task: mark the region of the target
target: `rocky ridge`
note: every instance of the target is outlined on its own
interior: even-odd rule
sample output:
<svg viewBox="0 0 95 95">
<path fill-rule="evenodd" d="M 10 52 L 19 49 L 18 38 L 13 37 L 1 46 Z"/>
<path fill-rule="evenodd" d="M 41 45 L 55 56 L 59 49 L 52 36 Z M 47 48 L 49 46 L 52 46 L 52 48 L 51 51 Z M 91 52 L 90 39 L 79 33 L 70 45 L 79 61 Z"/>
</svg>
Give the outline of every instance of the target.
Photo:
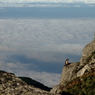
<svg viewBox="0 0 95 95">
<path fill-rule="evenodd" d="M 82 52 L 82 56 L 81 57 L 80 62 L 74 63 L 72 63 L 68 65 L 63 67 L 62 74 L 60 81 L 60 83 L 56 86 L 52 88 L 51 92 L 54 93 L 61 93 L 61 92 L 66 90 L 66 87 L 71 80 L 72 82 L 72 80 L 82 76 L 89 73 L 90 72 L 95 69 L 95 37 L 94 40 L 90 43 L 85 46 Z"/>
<path fill-rule="evenodd" d="M 19 78 L 14 75 L 13 73 L 9 73 L 4 71 L 0 71 L 0 95 L 55 95 L 57 94 L 53 94 L 49 92 L 36 88 L 32 86 L 28 85 L 23 81 Z"/>
</svg>

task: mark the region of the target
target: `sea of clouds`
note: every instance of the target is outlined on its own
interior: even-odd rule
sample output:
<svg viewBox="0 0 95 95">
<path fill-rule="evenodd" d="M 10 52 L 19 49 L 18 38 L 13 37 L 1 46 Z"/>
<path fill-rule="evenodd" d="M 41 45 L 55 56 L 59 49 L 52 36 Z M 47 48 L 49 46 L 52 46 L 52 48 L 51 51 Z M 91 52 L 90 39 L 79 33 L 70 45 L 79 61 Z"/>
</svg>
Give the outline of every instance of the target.
<svg viewBox="0 0 95 95">
<path fill-rule="evenodd" d="M 7 1 L 1 0 L 3 1 L 0 1 L 2 3 L 26 3 L 39 2 L 52 3 L 72 3 L 77 2 L 90 3 L 95 3 L 95 0 L 5 0 Z"/>
<path fill-rule="evenodd" d="M 95 7 L 95 0 L 1 0 L 3 1 L 0 0 L 0 7 L 85 7 L 83 6 L 90 7 Z"/>
<path fill-rule="evenodd" d="M 47 65 L 48 63 L 48 68 L 44 67 L 49 70 L 53 65 L 54 64 L 58 65 L 58 62 L 60 66 L 60 64 L 64 64 L 64 60 L 68 57 L 70 57 L 70 61 L 72 62 L 79 61 L 79 60 L 81 56 L 82 50 L 84 46 L 93 40 L 95 31 L 95 19 L 93 18 L 72 19 L 38 19 L 28 18 L 26 19 L 0 19 L 0 69 L 2 70 L 6 70 L 6 71 L 15 73 L 18 76 L 27 76 L 39 81 L 46 85 L 51 87 L 59 83 L 61 75 L 62 74 L 55 72 L 48 72 L 44 70 L 42 72 L 42 68 L 40 68 L 40 64 L 43 68 L 43 65 Z M 32 60 L 36 60 L 39 64 L 37 64 Z M 52 67 L 52 69 L 56 70 L 59 68 L 56 68 Z M 42 61 L 43 64 L 41 64 Z"/>
</svg>

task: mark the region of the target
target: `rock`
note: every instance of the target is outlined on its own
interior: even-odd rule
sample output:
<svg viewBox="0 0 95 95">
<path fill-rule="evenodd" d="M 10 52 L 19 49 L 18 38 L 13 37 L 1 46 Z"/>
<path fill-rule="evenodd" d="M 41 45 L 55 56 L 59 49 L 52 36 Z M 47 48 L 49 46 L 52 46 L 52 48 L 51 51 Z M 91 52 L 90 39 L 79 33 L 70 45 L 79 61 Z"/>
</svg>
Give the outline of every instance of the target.
<svg viewBox="0 0 95 95">
<path fill-rule="evenodd" d="M 87 64 L 81 69 L 77 72 L 77 77 L 79 77 L 85 74 L 90 72 L 91 70 L 95 69 L 95 63 L 89 63 Z"/>
<path fill-rule="evenodd" d="M 29 85 L 28 85 L 23 81 L 19 78 L 14 75 L 14 74 L 3 71 L 0 71 L 0 95 L 55 95 L 57 94 L 53 94 L 47 91 L 42 90 Z"/>
<path fill-rule="evenodd" d="M 80 64 L 81 66 L 85 64 L 86 62 L 87 64 L 87 59 L 90 55 L 91 57 L 92 52 L 95 52 L 95 37 L 94 40 L 90 43 L 85 46 L 82 52 L 82 55 L 80 60 Z"/>
<path fill-rule="evenodd" d="M 50 92 L 55 94 L 56 93 L 60 93 L 61 91 L 59 87 L 61 86 L 57 85 L 53 87 Z"/>
<path fill-rule="evenodd" d="M 72 63 L 63 67 L 62 74 L 60 82 L 57 86 L 53 86 L 55 87 L 51 89 L 51 92 L 54 93 L 61 93 L 62 90 L 65 90 L 65 88 L 71 80 L 75 79 L 75 78 L 83 76 L 83 75 L 88 73 L 92 70 L 95 69 L 95 37 L 94 40 L 90 43 L 85 46 L 82 52 L 82 56 L 81 57 L 80 62 L 74 63 Z"/>
<path fill-rule="evenodd" d="M 76 63 L 72 63 L 63 67 L 62 73 L 61 77 L 60 82 L 58 85 L 53 87 L 50 92 L 52 93 L 56 93 L 54 94 L 59 93 L 62 91 L 62 87 L 67 85 L 68 82 L 77 77 L 77 73 L 78 67 L 80 63 L 78 62 Z"/>
<path fill-rule="evenodd" d="M 76 63 L 72 63 L 63 67 L 62 73 L 61 77 L 60 82 L 58 85 L 53 87 L 50 92 L 52 93 L 56 93 L 54 94 L 59 93 L 62 91 L 62 87 L 67 85 L 68 82 L 75 78 L 77 74 L 76 74 L 78 67 L 80 63 L 78 62 Z"/>
<path fill-rule="evenodd" d="M 68 65 L 64 66 L 63 70 L 62 71 L 62 77 L 61 75 L 60 85 L 66 85 L 68 82 L 76 77 L 76 73 L 79 65 L 81 63 L 78 62 L 76 63 L 72 63 Z"/>
</svg>

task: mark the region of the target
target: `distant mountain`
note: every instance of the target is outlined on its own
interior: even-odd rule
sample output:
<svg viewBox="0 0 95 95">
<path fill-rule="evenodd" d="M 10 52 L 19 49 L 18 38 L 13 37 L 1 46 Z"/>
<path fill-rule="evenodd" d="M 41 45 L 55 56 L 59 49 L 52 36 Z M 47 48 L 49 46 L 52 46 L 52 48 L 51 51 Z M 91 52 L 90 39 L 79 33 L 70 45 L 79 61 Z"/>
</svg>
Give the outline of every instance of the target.
<svg viewBox="0 0 95 95">
<path fill-rule="evenodd" d="M 45 86 L 39 82 L 36 81 L 28 77 L 17 77 L 19 78 L 29 85 L 39 88 L 43 90 L 50 91 L 52 89 L 50 88 L 46 86 Z"/>
</svg>

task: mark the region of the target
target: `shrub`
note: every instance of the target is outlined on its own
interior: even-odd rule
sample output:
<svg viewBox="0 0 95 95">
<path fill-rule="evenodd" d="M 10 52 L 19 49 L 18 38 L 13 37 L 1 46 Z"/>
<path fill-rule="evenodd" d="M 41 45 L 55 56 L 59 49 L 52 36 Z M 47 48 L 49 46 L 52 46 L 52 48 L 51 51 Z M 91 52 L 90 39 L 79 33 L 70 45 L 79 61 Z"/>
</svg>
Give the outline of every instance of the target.
<svg viewBox="0 0 95 95">
<path fill-rule="evenodd" d="M 66 91 L 74 95 L 95 95 L 95 72 L 92 72 L 86 75 L 81 76 L 83 77 L 79 77 L 75 79 L 70 82 L 69 83 L 67 87 L 66 86 Z"/>
</svg>

